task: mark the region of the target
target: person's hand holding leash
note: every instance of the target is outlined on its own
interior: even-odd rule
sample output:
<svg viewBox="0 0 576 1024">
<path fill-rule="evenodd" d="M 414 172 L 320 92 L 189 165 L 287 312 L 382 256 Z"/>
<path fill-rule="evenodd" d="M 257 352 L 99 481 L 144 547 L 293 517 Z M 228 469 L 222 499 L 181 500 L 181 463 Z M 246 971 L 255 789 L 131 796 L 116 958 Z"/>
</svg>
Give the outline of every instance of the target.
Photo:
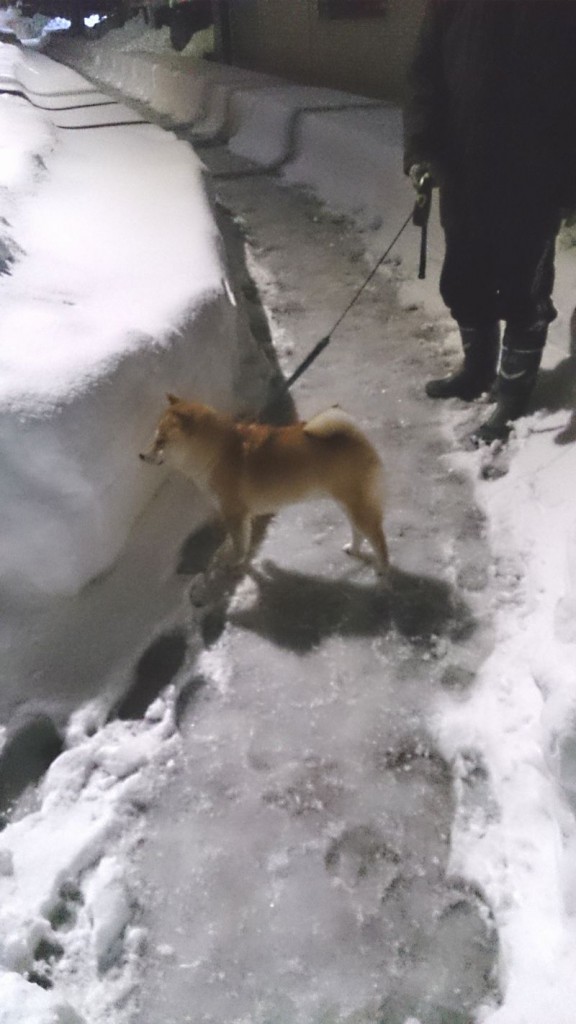
<svg viewBox="0 0 576 1024">
<path fill-rule="evenodd" d="M 430 162 L 426 161 L 413 164 L 410 168 L 408 175 L 411 182 L 417 193 L 430 189 L 437 186 L 437 182 Z"/>
</svg>

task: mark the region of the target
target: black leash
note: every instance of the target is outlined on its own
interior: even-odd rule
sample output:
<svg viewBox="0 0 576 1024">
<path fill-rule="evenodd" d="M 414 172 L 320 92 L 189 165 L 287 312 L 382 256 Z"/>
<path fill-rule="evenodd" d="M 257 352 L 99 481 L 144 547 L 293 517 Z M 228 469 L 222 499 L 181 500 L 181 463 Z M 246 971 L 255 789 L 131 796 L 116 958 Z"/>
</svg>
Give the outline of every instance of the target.
<svg viewBox="0 0 576 1024">
<path fill-rule="evenodd" d="M 333 335 L 357 301 L 408 226 L 410 222 L 422 229 L 420 255 L 419 278 L 425 278 L 426 269 L 427 229 L 432 194 L 431 181 L 426 180 L 418 189 L 416 203 L 414 207 L 384 253 L 379 259 L 352 298 L 329 332 L 314 347 L 296 368 L 288 379 L 282 382 L 271 401 L 267 405 L 264 412 L 282 398 L 329 344 Z"/>
</svg>

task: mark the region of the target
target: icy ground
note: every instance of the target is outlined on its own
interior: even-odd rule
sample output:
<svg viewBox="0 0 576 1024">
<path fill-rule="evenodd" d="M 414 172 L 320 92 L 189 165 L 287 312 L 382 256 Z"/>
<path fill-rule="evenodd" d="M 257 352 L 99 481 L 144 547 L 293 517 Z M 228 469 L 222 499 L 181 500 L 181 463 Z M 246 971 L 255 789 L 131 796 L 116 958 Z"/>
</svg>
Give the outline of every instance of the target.
<svg viewBox="0 0 576 1024">
<path fill-rule="evenodd" d="M 335 338 L 328 355 L 295 388 L 300 412 L 308 416 L 329 394 L 362 422 L 386 457 L 389 497 L 387 529 L 395 566 L 390 597 L 376 585 L 371 570 L 351 564 L 341 550 L 348 534 L 338 510 L 319 504 L 284 512 L 267 531 L 254 572 L 220 602 L 196 581 L 191 597 L 203 625 L 205 650 L 182 722 L 184 748 L 177 778 L 165 793 L 166 804 L 150 815 L 151 835 L 139 854 L 136 877 L 150 936 L 150 960 L 143 979 L 138 1022 L 276 1021 L 297 1024 L 355 1021 L 403 1024 L 410 1015 L 430 1024 L 461 1024 L 497 987 L 493 972 L 497 943 L 487 906 L 463 879 L 447 873 L 453 802 L 450 768 L 438 752 L 430 731 L 430 707 L 444 691 L 465 695 L 489 641 L 489 623 L 475 622 L 468 591 L 445 582 L 446 570 L 456 559 L 471 579 L 483 571 L 481 523 L 468 524 L 470 493 L 464 481 L 438 470 L 440 409 L 427 410 L 409 373 L 424 372 L 427 356 L 415 348 L 412 332 L 421 328 L 419 313 L 402 314 L 383 275 Z M 294 365 L 320 334 L 363 269 L 358 236 L 337 216 L 269 182 L 259 182 L 257 202 L 252 187 L 242 180 L 217 185 L 222 197 L 240 213 L 249 232 L 258 281 L 286 364 Z M 458 536 L 447 549 L 444 538 L 448 528 Z M 175 881 L 167 890 L 164 879 L 173 865 Z"/>
<path fill-rule="evenodd" d="M 388 531 L 395 567 L 390 596 L 376 589 L 368 569 L 354 568 L 339 551 L 345 532 L 336 511 L 314 506 L 279 516 L 264 539 L 255 573 L 239 583 L 196 579 L 175 623 L 167 623 L 133 672 L 133 693 L 118 701 L 110 722 L 100 699 L 79 710 L 39 792 L 30 791 L 2 835 L 2 1011 L 7 1022 L 128 1020 L 304 1024 L 470 1024 L 573 1024 L 575 936 L 575 693 L 576 531 L 574 517 L 574 347 L 571 330 L 574 253 L 569 232 L 560 241 L 556 300 L 561 313 L 551 333 L 534 414 L 523 421 L 505 453 L 465 452 L 462 439 L 485 411 L 481 404 L 437 406 L 422 399 L 421 381 L 433 368 L 454 363 L 458 346 L 435 295 L 441 244 L 435 232 L 428 282 L 414 283 L 415 239 L 405 235 L 393 261 L 365 296 L 323 360 L 297 387 L 301 415 L 338 400 L 361 421 L 383 452 L 389 479 Z M 231 150 L 246 159 L 287 152 L 280 135 L 259 146 L 255 124 L 280 134 L 291 108 L 306 104 L 282 176 L 313 188 L 330 206 L 325 211 L 256 177 L 217 183 L 219 193 L 252 235 L 251 262 L 285 367 L 291 367 L 326 330 L 365 271 L 364 255 L 383 251 L 410 198 L 399 172 L 399 118 L 393 109 L 313 113 L 316 93 L 243 80 L 238 101 L 226 108 L 227 69 L 214 107 L 194 82 L 190 55 L 161 57 L 161 37 L 132 22 L 125 32 L 109 33 L 101 49 L 65 42 L 65 54 L 147 102 L 178 113 L 202 93 L 202 115 L 233 110 Z M 129 572 L 166 527 L 173 504 L 169 489 L 124 566 Z M 165 580 L 186 553 L 188 570 L 201 570 L 202 551 L 175 541 Z M 250 169 L 216 150 L 203 154 L 213 167 Z M 40 726 L 49 760 L 61 739 Z M 119 689 L 134 663 L 115 660 Z M 337 211 L 354 216 L 363 231 L 357 235 Z"/>
</svg>

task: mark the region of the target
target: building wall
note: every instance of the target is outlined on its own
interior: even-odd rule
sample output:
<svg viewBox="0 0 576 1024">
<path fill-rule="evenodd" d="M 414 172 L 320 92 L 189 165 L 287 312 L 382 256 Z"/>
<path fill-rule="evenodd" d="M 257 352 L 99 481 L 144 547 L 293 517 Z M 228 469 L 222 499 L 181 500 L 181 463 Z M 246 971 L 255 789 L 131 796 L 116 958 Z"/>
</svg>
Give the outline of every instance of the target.
<svg viewBox="0 0 576 1024">
<path fill-rule="evenodd" d="M 400 99 L 403 93 L 405 71 L 424 8 L 424 0 L 388 0 L 388 7 L 383 17 L 328 20 L 319 17 L 317 0 L 233 0 L 229 5 L 231 21 L 232 57 L 234 63 L 260 70 L 303 83 L 327 86 L 379 98 Z"/>
</svg>

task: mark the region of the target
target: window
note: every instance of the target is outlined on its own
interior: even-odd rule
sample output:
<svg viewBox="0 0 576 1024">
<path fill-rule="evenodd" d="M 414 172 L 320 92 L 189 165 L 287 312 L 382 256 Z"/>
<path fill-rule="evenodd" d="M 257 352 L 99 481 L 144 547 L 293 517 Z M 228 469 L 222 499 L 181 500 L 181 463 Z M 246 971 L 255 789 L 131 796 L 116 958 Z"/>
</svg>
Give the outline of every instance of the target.
<svg viewBox="0 0 576 1024">
<path fill-rule="evenodd" d="M 370 17 L 380 17 L 385 14 L 388 4 L 388 0 L 318 0 L 318 10 L 320 18 L 333 19 L 341 18 L 350 19 Z"/>
</svg>

